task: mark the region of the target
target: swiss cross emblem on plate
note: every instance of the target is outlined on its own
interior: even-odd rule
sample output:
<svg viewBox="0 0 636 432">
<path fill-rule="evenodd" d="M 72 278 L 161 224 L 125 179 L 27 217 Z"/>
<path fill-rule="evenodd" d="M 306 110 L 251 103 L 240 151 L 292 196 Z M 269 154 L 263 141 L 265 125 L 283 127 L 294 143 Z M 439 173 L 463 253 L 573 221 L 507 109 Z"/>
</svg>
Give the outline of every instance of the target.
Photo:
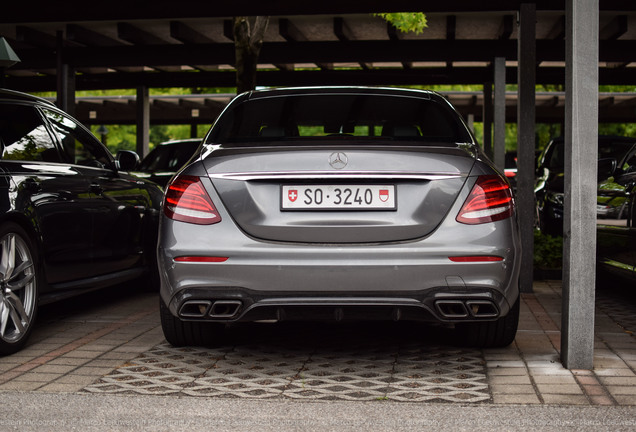
<svg viewBox="0 0 636 432">
<path fill-rule="evenodd" d="M 296 201 L 298 197 L 298 193 L 297 190 L 293 189 L 289 189 L 291 190 L 288 190 L 288 197 L 289 201 L 294 202 Z"/>
</svg>

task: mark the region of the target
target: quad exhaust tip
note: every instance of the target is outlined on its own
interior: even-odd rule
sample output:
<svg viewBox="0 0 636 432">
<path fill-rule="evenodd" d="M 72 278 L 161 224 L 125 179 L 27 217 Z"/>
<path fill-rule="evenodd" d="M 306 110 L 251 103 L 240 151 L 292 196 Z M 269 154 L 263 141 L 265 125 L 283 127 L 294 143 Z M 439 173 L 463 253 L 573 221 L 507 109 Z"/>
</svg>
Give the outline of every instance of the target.
<svg viewBox="0 0 636 432">
<path fill-rule="evenodd" d="M 450 319 L 489 318 L 495 318 L 499 316 L 499 311 L 497 306 L 492 301 L 486 300 L 439 300 L 434 303 L 439 314 L 445 318 Z"/>
<path fill-rule="evenodd" d="M 437 300 L 434 304 L 439 315 L 447 319 L 482 319 L 497 318 L 499 315 L 499 310 L 496 304 L 489 300 L 467 300 L 450 299 L 446 300 Z M 240 312 L 242 305 L 241 300 L 188 300 L 182 305 L 179 311 L 179 316 L 183 318 L 193 318 L 230 319 L 236 317 Z M 336 314 L 336 319 L 343 317 Z"/>
<path fill-rule="evenodd" d="M 185 318 L 203 318 L 226 319 L 235 317 L 240 311 L 242 304 L 241 300 L 218 300 L 214 301 L 206 300 L 191 300 L 186 302 L 180 307 L 179 316 Z"/>
</svg>

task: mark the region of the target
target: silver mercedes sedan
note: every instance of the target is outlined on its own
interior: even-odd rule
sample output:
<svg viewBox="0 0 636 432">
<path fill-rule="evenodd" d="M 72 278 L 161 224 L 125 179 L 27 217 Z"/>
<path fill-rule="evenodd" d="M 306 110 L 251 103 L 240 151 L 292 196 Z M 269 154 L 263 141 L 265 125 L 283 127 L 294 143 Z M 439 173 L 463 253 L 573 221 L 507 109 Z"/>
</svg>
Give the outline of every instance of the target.
<svg viewBox="0 0 636 432">
<path fill-rule="evenodd" d="M 208 344 L 221 335 L 227 323 L 296 320 L 403 320 L 440 322 L 454 328 L 465 345 L 484 347 L 508 346 L 515 338 L 519 314 L 519 273 L 521 249 L 514 200 L 509 183 L 481 151 L 466 124 L 445 98 L 433 92 L 390 88 L 320 87 L 255 91 L 239 95 L 227 106 L 207 135 L 197 156 L 173 178 L 165 193 L 158 250 L 161 281 L 160 296 L 161 322 L 166 339 L 175 346 Z"/>
</svg>

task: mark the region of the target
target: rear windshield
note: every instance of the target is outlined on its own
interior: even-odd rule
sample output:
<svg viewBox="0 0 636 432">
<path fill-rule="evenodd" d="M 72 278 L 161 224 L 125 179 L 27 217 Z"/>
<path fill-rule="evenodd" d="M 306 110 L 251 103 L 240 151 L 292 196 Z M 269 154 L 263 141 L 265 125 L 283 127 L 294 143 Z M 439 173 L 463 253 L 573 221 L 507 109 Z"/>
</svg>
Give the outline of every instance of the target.
<svg viewBox="0 0 636 432">
<path fill-rule="evenodd" d="M 360 94 L 317 94 L 313 95 L 294 95 L 276 96 L 254 99 L 231 105 L 218 120 L 207 139 L 207 143 L 239 143 L 261 141 L 302 140 L 320 140 L 327 141 L 334 139 L 401 141 L 407 140 L 412 141 L 452 143 L 472 142 L 471 136 L 460 118 L 446 103 L 426 98 Z"/>
</svg>

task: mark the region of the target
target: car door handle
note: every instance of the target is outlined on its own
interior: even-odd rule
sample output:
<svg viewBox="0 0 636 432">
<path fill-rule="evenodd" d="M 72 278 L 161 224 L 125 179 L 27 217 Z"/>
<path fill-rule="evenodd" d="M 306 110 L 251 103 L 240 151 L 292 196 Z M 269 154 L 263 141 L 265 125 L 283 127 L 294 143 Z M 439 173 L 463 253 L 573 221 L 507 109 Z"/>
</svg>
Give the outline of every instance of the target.
<svg viewBox="0 0 636 432">
<path fill-rule="evenodd" d="M 90 192 L 95 194 L 100 195 L 102 194 L 104 190 L 99 183 L 91 183 L 89 187 Z"/>
</svg>

